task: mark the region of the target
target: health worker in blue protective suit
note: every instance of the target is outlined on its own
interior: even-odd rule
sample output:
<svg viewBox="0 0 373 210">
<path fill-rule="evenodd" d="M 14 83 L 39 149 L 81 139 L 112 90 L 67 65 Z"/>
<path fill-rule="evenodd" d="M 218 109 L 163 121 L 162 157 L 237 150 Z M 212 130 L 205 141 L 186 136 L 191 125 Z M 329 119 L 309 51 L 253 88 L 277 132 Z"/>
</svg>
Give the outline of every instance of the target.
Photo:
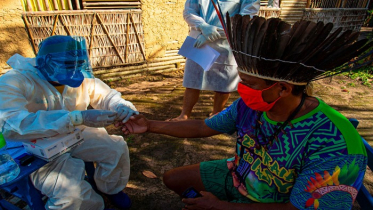
<svg viewBox="0 0 373 210">
<path fill-rule="evenodd" d="M 60 36 L 52 36 L 41 42 L 36 58 L 25 58 L 17 54 L 8 59 L 8 64 L 13 68 L 0 78 L 0 124 L 2 132 L 7 139 L 13 141 L 28 141 L 39 138 L 48 137 L 71 132 L 77 127 L 81 129 L 85 142 L 49 163 L 32 174 L 30 178 L 37 189 L 49 198 L 45 206 L 46 209 L 69 209 L 73 210 L 82 209 L 104 209 L 104 202 L 102 197 L 95 192 L 90 184 L 84 180 L 85 170 L 84 161 L 97 162 L 94 178 L 98 190 L 107 196 L 110 201 L 119 208 L 128 208 L 132 205 L 130 199 L 123 191 L 128 181 L 130 173 L 130 162 L 127 144 L 121 136 L 109 135 L 104 127 L 110 125 L 116 120 L 126 122 L 130 116 L 138 113 L 132 103 L 123 99 L 121 94 L 93 76 L 87 52 L 85 39 L 80 37 Z M 94 108 L 88 110 L 89 105 Z"/>
<path fill-rule="evenodd" d="M 210 0 L 186 0 L 185 7 L 183 13 L 184 19 L 190 27 L 190 36 L 196 39 L 194 47 L 199 48 L 205 45 L 209 46 L 221 53 L 209 70 L 204 71 L 202 67 L 192 60 L 187 59 L 184 72 L 183 85 L 186 89 L 184 95 L 182 111 L 179 116 L 170 120 L 174 121 L 185 120 L 189 118 L 192 112 L 194 105 L 198 102 L 200 91 L 203 90 L 214 91 L 214 99 L 213 110 L 211 114 L 215 114 L 223 110 L 225 105 L 229 98 L 231 92 L 236 90 L 239 79 L 236 62 L 233 55 L 218 16 L 213 5 Z M 254 16 L 257 15 L 260 7 L 260 0 L 213 0 L 219 5 L 224 16 L 228 11 L 231 17 L 237 14 Z"/>
</svg>

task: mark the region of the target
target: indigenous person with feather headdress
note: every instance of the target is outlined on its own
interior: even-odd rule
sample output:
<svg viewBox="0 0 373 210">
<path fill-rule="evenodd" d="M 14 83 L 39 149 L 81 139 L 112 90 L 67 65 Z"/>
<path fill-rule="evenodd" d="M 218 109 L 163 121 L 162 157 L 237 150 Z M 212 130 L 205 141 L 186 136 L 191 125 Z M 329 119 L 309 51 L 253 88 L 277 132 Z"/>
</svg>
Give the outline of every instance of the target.
<svg viewBox="0 0 373 210">
<path fill-rule="evenodd" d="M 237 65 L 229 46 L 226 36 L 218 16 L 211 1 L 217 2 L 224 14 L 228 12 L 232 15 L 238 14 L 255 16 L 258 13 L 260 5 L 260 0 L 187 0 L 184 7 L 183 15 L 190 28 L 189 36 L 197 39 L 193 47 L 199 48 L 206 44 L 220 53 L 220 55 L 208 71 L 204 71 L 202 67 L 192 60 L 187 59 L 184 71 L 183 85 L 186 89 L 184 95 L 182 111 L 178 117 L 171 119 L 172 121 L 185 120 L 189 118 L 193 108 L 199 98 L 200 90 L 214 91 L 214 101 L 212 114 L 219 112 L 223 109 L 231 93 L 236 90 L 239 79 L 237 72 Z"/>
<path fill-rule="evenodd" d="M 206 137 L 224 133 L 232 134 L 237 132 L 236 153 L 232 158 L 207 162 L 176 168 L 166 172 L 163 178 L 165 185 L 180 195 L 191 186 L 200 191 L 202 197 L 182 199 L 185 204 L 184 209 L 310 209 L 351 209 L 363 180 L 367 162 L 365 148 L 357 131 L 346 118 L 318 98 L 310 96 L 306 90 L 310 82 L 367 65 L 373 61 L 362 62 L 364 58 L 373 53 L 366 51 L 372 48 L 373 43 L 366 40 L 357 41 L 359 33 L 348 30 L 344 32 L 339 28 L 332 32 L 333 24 L 315 23 L 308 21 L 299 21 L 292 26 L 279 19 L 272 19 L 237 15 L 227 19 L 227 28 L 230 44 L 239 68 L 239 75 L 242 81 L 238 85 L 238 92 L 241 97 L 230 106 L 218 114 L 204 120 L 193 120 L 173 122 L 167 122 L 148 120 L 141 115 L 132 116 L 122 129 L 125 134 L 149 132 L 164 134 L 184 138 Z"/>
</svg>

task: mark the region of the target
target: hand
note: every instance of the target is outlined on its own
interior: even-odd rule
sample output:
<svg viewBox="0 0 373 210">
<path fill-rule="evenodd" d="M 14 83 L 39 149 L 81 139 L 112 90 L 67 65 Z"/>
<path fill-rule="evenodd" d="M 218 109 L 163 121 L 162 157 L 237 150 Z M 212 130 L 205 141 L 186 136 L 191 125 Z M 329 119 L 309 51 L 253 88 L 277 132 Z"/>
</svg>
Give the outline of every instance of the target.
<svg viewBox="0 0 373 210">
<path fill-rule="evenodd" d="M 203 34 L 200 34 L 197 38 L 194 44 L 195 49 L 196 48 L 200 48 L 201 47 L 208 42 L 209 42 Z"/>
<path fill-rule="evenodd" d="M 109 111 L 105 110 L 98 110 L 93 109 L 89 110 L 81 111 L 83 122 L 81 123 L 89 127 L 104 127 L 114 123 L 114 121 L 116 118 L 116 112 Z"/>
<path fill-rule="evenodd" d="M 214 206 L 216 205 L 219 205 L 220 200 L 210 192 L 201 191 L 200 194 L 201 192 L 202 197 L 194 198 L 186 198 L 182 199 L 182 202 L 186 204 L 183 210 L 189 210 L 187 209 L 193 210 L 197 210 L 214 209 L 218 209 Z"/>
<path fill-rule="evenodd" d="M 117 115 L 116 120 L 122 121 L 122 123 L 123 123 L 127 122 L 132 115 L 138 115 L 139 113 L 138 111 L 134 110 L 129 107 L 122 104 L 120 104 L 116 109 Z"/>
<path fill-rule="evenodd" d="M 201 31 L 204 36 L 205 36 L 208 41 L 212 42 L 220 38 L 220 33 L 218 32 L 224 30 L 219 28 L 215 26 L 214 26 L 204 23 L 197 27 L 201 30 Z"/>
<path fill-rule="evenodd" d="M 123 133 L 127 135 L 128 134 L 135 134 L 144 133 L 148 130 L 149 124 L 148 120 L 142 115 L 132 115 L 127 122 L 123 124 L 124 123 L 116 123 L 115 126 L 118 127 L 122 125 L 123 126 L 122 129 Z"/>
</svg>

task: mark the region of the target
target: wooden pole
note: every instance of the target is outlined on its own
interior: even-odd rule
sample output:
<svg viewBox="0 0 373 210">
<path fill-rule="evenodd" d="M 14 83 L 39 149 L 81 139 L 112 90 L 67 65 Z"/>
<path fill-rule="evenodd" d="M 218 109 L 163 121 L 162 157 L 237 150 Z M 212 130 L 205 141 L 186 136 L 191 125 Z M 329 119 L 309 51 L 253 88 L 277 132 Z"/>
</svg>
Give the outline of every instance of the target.
<svg viewBox="0 0 373 210">
<path fill-rule="evenodd" d="M 50 11 L 51 10 L 49 4 L 48 0 L 44 0 L 45 5 L 46 9 L 46 11 Z"/>
<path fill-rule="evenodd" d="M 28 33 L 33 49 L 35 55 L 37 55 L 36 46 L 36 44 L 35 44 L 33 36 L 30 30 L 29 25 L 25 16 L 24 14 L 22 17 L 22 18 L 25 24 L 27 33 Z"/>
<path fill-rule="evenodd" d="M 37 6 L 38 11 L 42 11 L 42 9 L 39 1 L 37 0 L 36 0 Z"/>
<path fill-rule="evenodd" d="M 119 52 L 119 51 L 116 46 L 114 42 L 111 38 L 107 30 L 105 25 L 104 25 L 102 20 L 99 14 L 97 14 L 97 19 L 99 22 L 99 23 L 102 27 L 107 36 L 108 36 L 109 40 L 113 46 L 118 55 L 118 56 L 122 62 L 122 63 L 126 63 L 125 62 Z"/>
<path fill-rule="evenodd" d="M 73 10 L 73 8 L 71 0 L 67 0 L 68 4 L 69 10 Z"/>
<path fill-rule="evenodd" d="M 55 19 L 52 32 L 51 35 L 52 37 L 54 35 L 57 23 L 59 18 L 59 14 L 57 14 L 55 18 Z"/>
<path fill-rule="evenodd" d="M 26 1 L 27 5 L 27 10 L 29 11 L 33 11 L 32 7 L 31 0 L 28 0 Z"/>
<path fill-rule="evenodd" d="M 59 19 L 64 27 L 64 28 L 69 36 L 71 36 L 71 34 L 67 26 L 65 25 L 61 16 L 59 16 Z"/>
<path fill-rule="evenodd" d="M 61 1 L 62 10 L 66 10 L 66 8 L 64 4 L 64 1 L 62 0 Z"/>
<path fill-rule="evenodd" d="M 347 0 L 343 0 L 343 2 L 341 4 L 341 8 L 345 8 L 345 7 Z"/>
<path fill-rule="evenodd" d="M 311 0 L 307 0 L 306 8 L 310 8 L 311 2 Z"/>
<path fill-rule="evenodd" d="M 145 52 L 142 45 L 140 41 L 140 38 L 139 38 L 137 30 L 135 24 L 133 20 L 132 14 L 130 12 L 129 14 L 131 18 L 131 21 L 134 28 L 136 37 L 140 47 L 141 52 L 144 58 L 144 60 L 146 60 L 145 56 Z"/>
<path fill-rule="evenodd" d="M 80 3 L 80 1 L 79 0 L 75 0 L 75 2 L 77 10 L 81 10 Z"/>
<path fill-rule="evenodd" d="M 91 60 L 92 54 L 92 45 L 95 28 L 95 26 L 96 12 L 95 14 L 94 12 L 92 21 L 91 26 L 90 40 L 89 47 L 89 54 Z"/>
<path fill-rule="evenodd" d="M 370 4 L 370 0 L 368 0 L 366 6 L 367 10 Z"/>
<path fill-rule="evenodd" d="M 53 0 L 54 10 L 59 10 L 59 6 L 58 5 L 57 0 Z"/>
<path fill-rule="evenodd" d="M 128 54 L 129 36 L 130 20 L 129 13 L 127 13 L 127 27 L 126 42 L 125 55 L 125 59 L 127 63 L 129 62 L 128 59 Z"/>
<path fill-rule="evenodd" d="M 27 16 L 34 15 L 38 16 L 45 15 L 61 14 L 65 14 L 67 13 L 72 15 L 73 14 L 92 14 L 96 13 L 98 14 L 102 13 L 109 14 L 121 14 L 131 12 L 137 13 L 141 13 L 142 11 L 139 9 L 133 9 L 129 10 L 125 10 L 127 11 L 121 10 L 94 10 L 96 11 L 88 10 L 81 10 L 63 11 L 50 11 L 32 12 L 23 12 L 22 15 L 29 15 Z"/>
</svg>

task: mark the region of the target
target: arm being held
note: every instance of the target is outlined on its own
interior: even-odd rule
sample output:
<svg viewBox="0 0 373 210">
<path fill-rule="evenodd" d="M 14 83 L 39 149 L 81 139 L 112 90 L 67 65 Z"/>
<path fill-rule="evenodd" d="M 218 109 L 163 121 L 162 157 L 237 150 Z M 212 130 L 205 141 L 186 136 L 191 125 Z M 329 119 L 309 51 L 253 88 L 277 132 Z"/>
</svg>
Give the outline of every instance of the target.
<svg viewBox="0 0 373 210">
<path fill-rule="evenodd" d="M 207 126 L 203 120 L 197 120 L 175 121 L 160 121 L 150 120 L 146 119 L 143 115 L 137 115 L 135 116 L 131 116 L 129 121 L 123 125 L 122 131 L 126 134 L 132 134 L 149 132 L 152 133 L 164 134 L 176 137 L 183 138 L 191 138 L 206 137 L 221 134 L 221 132 L 214 130 Z M 121 124 L 116 124 L 117 128 Z"/>
</svg>

